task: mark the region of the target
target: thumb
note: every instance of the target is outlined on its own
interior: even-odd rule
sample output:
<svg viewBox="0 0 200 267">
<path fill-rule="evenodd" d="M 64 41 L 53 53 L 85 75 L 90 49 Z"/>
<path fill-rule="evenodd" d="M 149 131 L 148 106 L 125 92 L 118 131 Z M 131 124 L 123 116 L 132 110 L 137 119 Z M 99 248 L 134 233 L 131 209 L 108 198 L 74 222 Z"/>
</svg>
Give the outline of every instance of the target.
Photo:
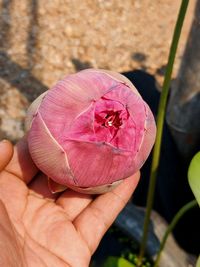
<svg viewBox="0 0 200 267">
<path fill-rule="evenodd" d="M 13 153 L 13 145 L 8 140 L 4 140 L 0 142 L 0 171 L 2 171 L 9 162 L 11 160 Z"/>
</svg>

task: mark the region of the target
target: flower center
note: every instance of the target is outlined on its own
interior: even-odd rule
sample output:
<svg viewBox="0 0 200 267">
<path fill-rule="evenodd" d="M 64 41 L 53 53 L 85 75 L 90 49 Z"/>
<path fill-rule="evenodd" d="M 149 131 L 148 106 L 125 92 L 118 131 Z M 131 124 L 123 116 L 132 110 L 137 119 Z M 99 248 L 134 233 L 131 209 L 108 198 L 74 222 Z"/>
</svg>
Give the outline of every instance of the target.
<svg viewBox="0 0 200 267">
<path fill-rule="evenodd" d="M 104 126 L 108 128 L 111 127 L 118 128 L 122 125 L 122 121 L 120 117 L 120 111 L 108 111 L 107 115 L 105 116 L 103 121 L 102 126 Z"/>
<path fill-rule="evenodd" d="M 102 142 L 106 142 L 111 144 L 116 147 L 119 147 L 120 138 L 121 138 L 123 132 L 126 127 L 129 117 L 128 111 L 127 110 L 122 103 L 112 100 L 104 98 L 102 98 L 97 102 L 95 103 L 94 118 L 94 122 L 93 127 L 96 140 Z"/>
</svg>

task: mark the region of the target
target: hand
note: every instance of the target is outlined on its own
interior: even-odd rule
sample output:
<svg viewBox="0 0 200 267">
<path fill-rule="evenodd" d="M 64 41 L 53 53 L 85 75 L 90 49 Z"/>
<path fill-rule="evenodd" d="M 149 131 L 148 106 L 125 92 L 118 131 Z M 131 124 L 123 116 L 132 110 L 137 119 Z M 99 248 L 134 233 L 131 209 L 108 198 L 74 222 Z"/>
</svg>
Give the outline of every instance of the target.
<svg viewBox="0 0 200 267">
<path fill-rule="evenodd" d="M 0 266 L 17 267 L 21 267 L 25 266 L 32 267 L 88 267 L 92 255 L 96 249 L 103 235 L 113 222 L 118 214 L 123 208 L 132 194 L 139 180 L 139 173 L 125 180 L 116 188 L 112 191 L 98 196 L 86 195 L 67 190 L 61 194 L 52 194 L 49 190 L 47 184 L 47 179 L 44 174 L 40 173 L 32 161 L 28 151 L 26 140 L 24 137 L 14 148 L 10 142 L 4 141 L 0 143 Z"/>
</svg>

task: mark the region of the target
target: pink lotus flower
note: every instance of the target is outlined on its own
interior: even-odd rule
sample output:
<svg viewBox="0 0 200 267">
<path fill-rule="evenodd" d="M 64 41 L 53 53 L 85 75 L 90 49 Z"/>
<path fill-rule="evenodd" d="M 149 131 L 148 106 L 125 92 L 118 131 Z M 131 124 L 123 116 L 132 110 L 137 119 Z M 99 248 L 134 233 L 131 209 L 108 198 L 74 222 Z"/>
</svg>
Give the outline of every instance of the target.
<svg viewBox="0 0 200 267">
<path fill-rule="evenodd" d="M 77 191 L 91 193 L 101 193 L 109 190 L 121 181 L 139 170 L 147 158 L 154 143 L 156 130 L 154 118 L 148 106 L 141 97 L 136 89 L 126 77 L 110 71 L 89 69 L 65 77 L 52 88 L 37 98 L 32 104 L 29 109 L 27 118 L 28 138 L 28 142 L 30 153 L 36 165 L 42 171 L 50 178 L 49 183 L 51 190 L 55 192 L 64 189 L 63 186 L 71 188 Z"/>
</svg>

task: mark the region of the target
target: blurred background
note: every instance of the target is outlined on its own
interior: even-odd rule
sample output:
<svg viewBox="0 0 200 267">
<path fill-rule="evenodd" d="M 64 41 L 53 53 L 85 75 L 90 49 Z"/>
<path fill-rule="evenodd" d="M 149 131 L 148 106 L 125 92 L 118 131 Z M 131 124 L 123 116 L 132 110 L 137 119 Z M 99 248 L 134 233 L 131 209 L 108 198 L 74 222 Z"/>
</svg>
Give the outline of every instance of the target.
<svg viewBox="0 0 200 267">
<path fill-rule="evenodd" d="M 16 141 L 24 135 L 24 120 L 27 108 L 32 100 L 67 74 L 83 69 L 92 67 L 109 69 L 120 72 L 125 72 L 139 69 L 154 75 L 158 90 L 162 82 L 171 40 L 180 2 L 171 0 L 128 0 L 124 1 L 118 0 L 32 0 L 0 0 L 0 139 L 5 138 Z M 189 3 L 189 8 L 184 25 L 174 69 L 173 77 L 176 77 L 178 69 L 192 20 L 195 1 Z"/>
</svg>

